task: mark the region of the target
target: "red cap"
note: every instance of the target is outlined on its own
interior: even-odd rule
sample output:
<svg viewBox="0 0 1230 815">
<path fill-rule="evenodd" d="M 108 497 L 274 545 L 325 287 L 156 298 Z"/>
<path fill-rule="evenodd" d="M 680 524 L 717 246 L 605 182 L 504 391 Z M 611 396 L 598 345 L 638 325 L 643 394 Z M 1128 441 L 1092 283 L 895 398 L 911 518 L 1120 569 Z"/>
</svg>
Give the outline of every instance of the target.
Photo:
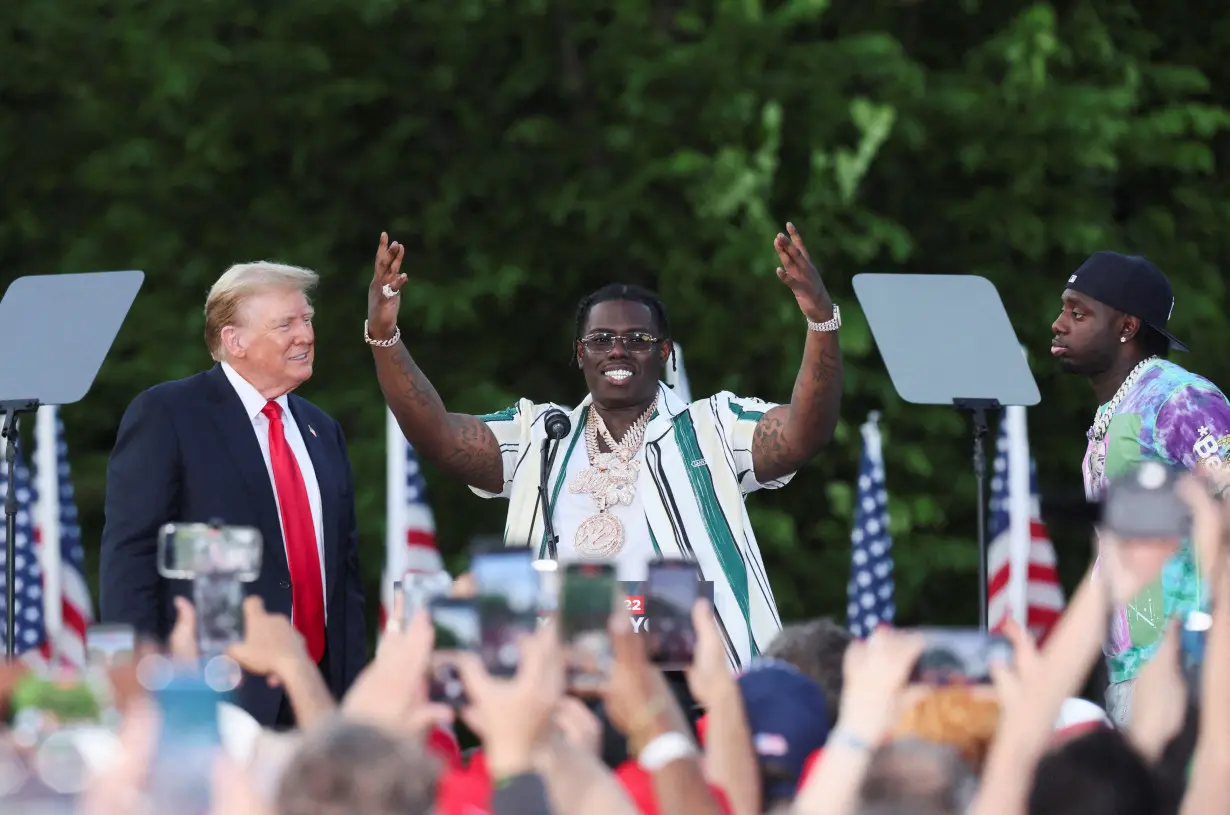
<svg viewBox="0 0 1230 815">
<path fill-rule="evenodd" d="M 436 812 L 440 815 L 490 815 L 490 810 L 493 787 L 481 751 L 474 751 L 468 766 L 452 766 L 442 774 L 437 787 L 437 799 Z"/>
<path fill-rule="evenodd" d="M 447 729 L 440 727 L 433 727 L 428 733 L 425 741 L 427 748 L 433 752 L 445 762 L 445 768 L 459 768 L 462 764 L 460 747 L 455 735 Z"/>
<path fill-rule="evenodd" d="M 695 724 L 695 728 L 699 745 L 703 748 L 705 744 L 706 733 L 707 729 L 707 718 L 708 714 L 706 713 L 699 718 Z"/>
<path fill-rule="evenodd" d="M 642 815 L 659 815 L 660 811 L 654 790 L 652 776 L 642 768 L 635 761 L 629 760 L 620 765 L 614 772 L 615 777 L 619 780 Z M 733 815 L 733 811 L 723 790 L 711 784 L 709 788 L 724 815 Z"/>
</svg>

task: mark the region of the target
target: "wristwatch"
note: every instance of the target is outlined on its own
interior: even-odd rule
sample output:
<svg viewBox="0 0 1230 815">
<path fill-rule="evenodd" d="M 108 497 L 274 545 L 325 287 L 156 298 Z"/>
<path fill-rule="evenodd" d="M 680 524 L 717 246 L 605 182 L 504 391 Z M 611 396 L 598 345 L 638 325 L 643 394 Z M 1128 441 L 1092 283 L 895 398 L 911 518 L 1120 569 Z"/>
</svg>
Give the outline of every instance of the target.
<svg viewBox="0 0 1230 815">
<path fill-rule="evenodd" d="M 841 325 L 841 321 L 839 309 L 837 305 L 833 305 L 833 315 L 830 320 L 823 322 L 816 322 L 809 319 L 807 321 L 808 329 L 812 331 L 821 332 L 829 332 L 838 330 Z"/>
</svg>

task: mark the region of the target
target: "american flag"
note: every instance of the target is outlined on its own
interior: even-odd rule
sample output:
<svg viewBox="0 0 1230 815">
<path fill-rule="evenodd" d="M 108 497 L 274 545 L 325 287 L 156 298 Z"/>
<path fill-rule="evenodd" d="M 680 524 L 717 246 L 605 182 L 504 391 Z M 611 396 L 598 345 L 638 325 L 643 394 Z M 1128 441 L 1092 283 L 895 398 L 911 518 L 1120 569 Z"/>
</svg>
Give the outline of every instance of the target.
<svg viewBox="0 0 1230 815">
<path fill-rule="evenodd" d="M 0 496 L 7 497 L 8 488 L 13 488 L 18 505 L 15 523 L 14 559 L 15 567 L 14 653 L 27 663 L 42 664 L 43 656 L 40 650 L 46 639 L 43 600 L 42 570 L 35 547 L 33 523 L 31 513 L 34 497 L 30 474 L 22 456 L 19 442 L 13 484 L 9 485 L 7 464 L 0 462 Z M 0 516 L 0 574 L 0 643 L 7 654 L 7 528 Z"/>
<path fill-rule="evenodd" d="M 869 636 L 880 623 L 891 623 L 895 616 L 892 546 L 889 528 L 888 504 L 878 412 L 872 412 L 862 428 L 864 447 L 858 476 L 857 503 L 852 539 L 852 556 L 851 575 L 848 585 L 848 626 L 852 635 L 859 638 Z"/>
<path fill-rule="evenodd" d="M 418 458 L 413 448 L 406 440 L 392 413 L 388 410 L 386 425 L 386 468 L 387 472 L 386 527 L 386 563 L 382 583 L 381 630 L 393 608 L 393 584 L 409 572 L 437 572 L 444 568 L 437 546 L 433 513 L 427 500 L 427 489 Z"/>
<path fill-rule="evenodd" d="M 39 544 L 43 568 L 46 628 L 50 636 L 44 647 L 45 655 L 70 668 L 80 669 L 86 665 L 86 629 L 94 621 L 91 595 L 84 572 L 84 552 L 71 476 L 65 428 L 56 406 L 39 407 L 36 428 L 34 465 L 36 500 L 34 506 L 35 537 Z"/>
<path fill-rule="evenodd" d="M 384 630 L 394 607 L 394 583 L 401 580 L 409 572 L 432 573 L 442 571 L 444 566 L 437 546 L 433 513 L 427 500 L 426 484 L 417 455 L 404 436 L 390 409 L 386 414 L 386 561 L 382 582 L 382 601 L 380 615 L 380 631 Z M 430 730 L 426 738 L 427 745 L 450 765 L 459 763 L 461 754 L 458 739 L 450 726 L 437 726 Z"/>
<path fill-rule="evenodd" d="M 992 631 L 999 631 L 1007 619 L 1014 619 L 1042 641 L 1062 612 L 1065 602 L 1057 572 L 1055 551 L 1041 516 L 1036 480 L 1036 466 L 1030 455 L 1024 406 L 1012 406 L 1005 409 L 997 440 L 991 480 L 988 563 L 988 625 Z"/>
</svg>

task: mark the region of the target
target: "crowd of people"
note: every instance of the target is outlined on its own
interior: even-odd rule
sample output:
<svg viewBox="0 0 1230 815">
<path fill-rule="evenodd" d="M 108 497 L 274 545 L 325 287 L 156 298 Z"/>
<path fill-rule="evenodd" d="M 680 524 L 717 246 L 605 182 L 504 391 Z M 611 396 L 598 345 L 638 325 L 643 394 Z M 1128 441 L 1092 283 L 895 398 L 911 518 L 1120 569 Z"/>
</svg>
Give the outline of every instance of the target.
<svg viewBox="0 0 1230 815">
<path fill-rule="evenodd" d="M 373 660 L 338 702 L 287 616 L 268 613 L 256 596 L 245 601 L 245 637 L 223 657 L 260 681 L 285 689 L 298 723 L 294 729 L 262 728 L 249 718 L 239 727 L 224 714 L 221 741 L 184 748 L 184 696 L 166 696 L 168 684 L 214 672 L 197 653 L 195 611 L 182 599 L 167 646 L 148 645 L 107 671 L 107 706 L 122 722 L 111 740 L 105 727 L 42 721 L 39 741 L 15 726 L 4 733 L 0 778 L 3 812 L 142 813 L 245 815 L 547 815 L 764 814 L 833 815 L 1058 813 L 1159 815 L 1222 812 L 1230 749 L 1230 646 L 1230 535 L 1230 506 L 1213 497 L 1208 476 L 1185 475 L 1156 489 L 1173 489 L 1192 514 L 1191 544 L 1211 577 L 1207 620 L 1175 619 L 1162 634 L 1160 649 L 1139 675 L 1130 721 L 1118 727 L 1094 704 L 1075 698 L 1100 657 L 1110 613 L 1155 578 L 1179 541 L 1122 539 L 1102 529 L 1095 562 L 1041 648 L 1019 627 L 1006 628 L 1012 657 L 991 662 L 989 683 L 950 677 L 939 684 L 910 681 L 927 643 L 916 631 L 885 627 L 858 641 L 827 618 L 789 624 L 743 672 L 732 672 L 710 604 L 702 599 L 693 610 L 695 657 L 683 676 L 700 715 L 684 709 L 623 612 L 610 617 L 615 661 L 605 686 L 586 697 L 568 693 L 560 633 L 552 617 L 523 639 L 515 676 L 493 678 L 475 653 L 456 656 L 466 701 L 457 708 L 431 703 L 425 691 L 433 657 L 433 626 L 425 611 L 391 617 Z M 8 665 L 0 684 L 5 707 L 13 708 L 30 678 L 19 665 Z M 604 757 L 605 728 L 625 740 L 628 758 L 615 763 Z M 463 751 L 455 737 L 464 725 L 480 745 Z M 453 594 L 473 592 L 471 582 L 456 580 Z M 55 731 L 65 737 L 58 749 L 47 748 Z"/>
</svg>

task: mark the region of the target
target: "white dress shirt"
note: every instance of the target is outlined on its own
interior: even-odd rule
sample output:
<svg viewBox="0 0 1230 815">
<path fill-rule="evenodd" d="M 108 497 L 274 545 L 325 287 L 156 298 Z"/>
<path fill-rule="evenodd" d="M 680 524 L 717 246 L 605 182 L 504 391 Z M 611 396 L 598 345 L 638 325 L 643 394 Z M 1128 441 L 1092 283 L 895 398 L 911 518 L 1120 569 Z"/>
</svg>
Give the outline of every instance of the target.
<svg viewBox="0 0 1230 815">
<path fill-rule="evenodd" d="M 322 518 L 322 503 L 319 485 L 304 439 L 290 409 L 287 395 L 283 395 L 274 400 L 281 408 L 285 439 L 300 469 L 308 496 L 321 571 L 322 588 L 327 596 Z M 238 395 L 251 422 L 266 466 L 278 511 L 278 518 L 282 531 L 285 546 L 285 529 L 282 523 L 280 502 L 274 478 L 269 443 L 270 422 L 262 411 L 269 400 L 262 396 L 253 385 L 248 382 L 226 362 L 221 362 L 222 369 Z M 327 602 L 325 612 L 327 621 Z"/>
</svg>

